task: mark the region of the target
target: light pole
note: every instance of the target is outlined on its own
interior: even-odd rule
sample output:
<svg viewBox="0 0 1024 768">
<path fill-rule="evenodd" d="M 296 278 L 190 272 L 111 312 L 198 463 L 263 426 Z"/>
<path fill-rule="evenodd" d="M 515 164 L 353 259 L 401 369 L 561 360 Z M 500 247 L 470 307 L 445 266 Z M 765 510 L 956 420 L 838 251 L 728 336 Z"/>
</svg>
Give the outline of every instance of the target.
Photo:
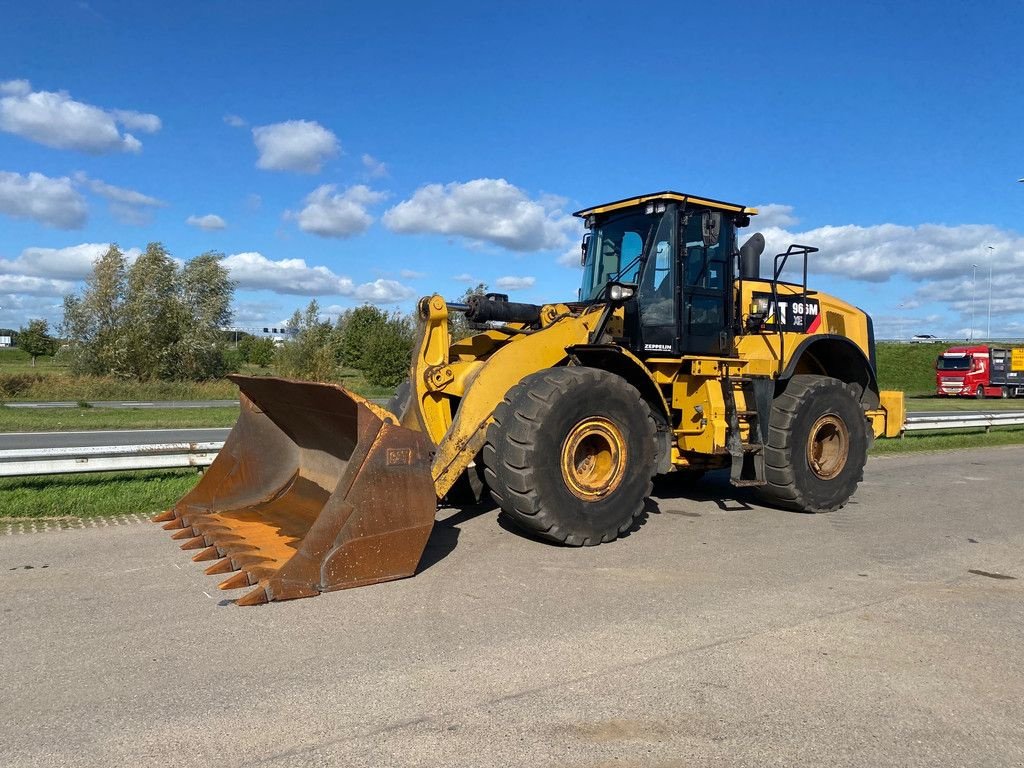
<svg viewBox="0 0 1024 768">
<path fill-rule="evenodd" d="M 976 263 L 971 265 L 973 269 L 972 276 L 971 315 L 971 326 L 969 330 L 969 341 L 973 343 L 973 336 L 975 320 L 975 315 L 976 279 L 976 274 L 978 265 Z"/>
<path fill-rule="evenodd" d="M 991 318 L 992 296 L 992 259 L 994 250 L 993 246 L 988 246 L 989 256 L 988 298 L 988 305 L 987 338 L 990 342 L 992 338 L 991 331 Z"/>
</svg>

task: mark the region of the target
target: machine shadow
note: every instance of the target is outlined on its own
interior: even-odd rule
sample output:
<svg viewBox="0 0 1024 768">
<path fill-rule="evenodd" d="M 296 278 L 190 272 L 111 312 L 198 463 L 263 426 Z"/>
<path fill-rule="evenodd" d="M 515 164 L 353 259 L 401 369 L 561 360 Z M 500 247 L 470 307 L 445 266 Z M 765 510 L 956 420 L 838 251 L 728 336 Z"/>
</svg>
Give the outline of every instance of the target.
<svg viewBox="0 0 1024 768">
<path fill-rule="evenodd" d="M 460 532 L 459 526 L 464 523 L 475 518 L 493 511 L 496 506 L 489 501 L 460 507 L 453 507 L 450 514 L 446 517 L 436 520 L 416 570 L 416 575 L 428 569 L 449 555 L 456 547 Z"/>
<path fill-rule="evenodd" d="M 728 468 L 708 472 L 698 480 L 689 479 L 680 474 L 670 473 L 655 478 L 653 495 L 664 501 L 677 500 L 687 500 L 697 502 L 713 502 L 722 512 L 749 512 L 762 505 L 750 488 L 736 487 L 730 484 Z M 683 514 L 669 510 L 668 514 Z"/>
</svg>

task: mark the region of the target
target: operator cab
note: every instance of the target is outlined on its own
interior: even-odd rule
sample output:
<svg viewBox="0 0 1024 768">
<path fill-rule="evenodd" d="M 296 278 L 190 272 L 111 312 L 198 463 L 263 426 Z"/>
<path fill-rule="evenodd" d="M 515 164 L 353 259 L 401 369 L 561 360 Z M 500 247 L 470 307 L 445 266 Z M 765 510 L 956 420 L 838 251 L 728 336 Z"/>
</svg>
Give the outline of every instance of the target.
<svg viewBox="0 0 1024 768">
<path fill-rule="evenodd" d="M 587 225 L 582 247 L 583 278 L 579 298 L 583 303 L 623 300 L 627 346 L 643 357 L 692 354 L 731 355 L 733 326 L 733 285 L 736 269 L 736 229 L 749 224 L 749 217 L 758 211 L 754 208 L 668 191 L 619 201 L 575 212 Z"/>
</svg>

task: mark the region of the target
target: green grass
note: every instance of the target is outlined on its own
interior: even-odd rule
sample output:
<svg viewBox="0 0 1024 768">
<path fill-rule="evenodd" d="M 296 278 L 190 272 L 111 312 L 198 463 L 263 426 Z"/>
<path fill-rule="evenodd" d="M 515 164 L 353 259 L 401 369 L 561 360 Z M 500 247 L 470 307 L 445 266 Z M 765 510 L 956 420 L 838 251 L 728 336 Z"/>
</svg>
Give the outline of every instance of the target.
<svg viewBox="0 0 1024 768">
<path fill-rule="evenodd" d="M 0 518 L 45 518 L 64 517 L 87 518 L 109 516 L 131 513 L 154 514 L 167 508 L 184 495 L 196 484 L 201 476 L 196 470 L 183 469 L 125 473 L 121 472 L 62 475 L 21 478 L 0 478 Z"/>
<path fill-rule="evenodd" d="M 227 427 L 233 426 L 239 415 L 239 407 L 220 407 L 183 409 L 165 408 L 133 409 L 83 408 L 36 409 L 14 408 L 0 405 L 0 432 L 71 431 L 113 429 L 141 429 Z"/>
<path fill-rule="evenodd" d="M 221 379 L 201 382 L 177 381 L 139 381 L 119 379 L 111 376 L 76 376 L 69 373 L 66 367 L 41 358 L 39 366 L 32 368 L 15 353 L 25 354 L 20 350 L 0 350 L 0 401 L 150 401 L 173 400 L 217 400 L 238 398 L 238 387 L 227 379 Z M 395 388 L 369 384 L 359 370 L 340 368 L 335 373 L 334 380 L 354 392 L 367 397 L 390 397 Z M 245 375 L 260 376 L 278 375 L 273 369 L 247 365 L 238 372 Z"/>
<path fill-rule="evenodd" d="M 962 449 L 1024 444 L 1024 426 L 995 427 L 988 434 L 979 429 L 907 434 L 904 438 L 876 440 L 871 450 L 872 454 L 892 454 L 908 452 Z"/>
<path fill-rule="evenodd" d="M 973 398 L 929 397 L 908 397 L 906 401 L 907 411 L 1024 411 L 1024 398 L 995 399 L 989 398 L 982 400 L 977 400 Z"/>
<path fill-rule="evenodd" d="M 936 358 L 951 345 L 945 343 L 919 344 L 888 342 L 878 342 L 876 346 L 876 355 L 879 384 L 882 389 L 891 389 L 902 390 L 909 396 L 931 395 L 935 393 L 935 366 Z"/>
</svg>

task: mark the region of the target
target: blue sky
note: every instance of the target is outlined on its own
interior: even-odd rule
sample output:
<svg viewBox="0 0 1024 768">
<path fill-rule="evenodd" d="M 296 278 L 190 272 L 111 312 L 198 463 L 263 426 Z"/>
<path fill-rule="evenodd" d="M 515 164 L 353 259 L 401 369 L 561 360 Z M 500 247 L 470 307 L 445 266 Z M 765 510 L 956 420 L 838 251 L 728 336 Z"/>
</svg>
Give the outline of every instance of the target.
<svg viewBox="0 0 1024 768">
<path fill-rule="evenodd" d="M 715 6 L 605 3 L 202 3 L 40 2 L 5 8 L 0 38 L 0 326 L 18 326 L 35 316 L 59 319 L 60 296 L 75 287 L 97 250 L 112 240 L 129 250 L 159 239 L 180 259 L 218 249 L 238 281 L 237 324 L 274 325 L 314 297 L 333 312 L 369 300 L 406 311 L 422 293 L 459 296 L 472 281 L 505 286 L 521 302 L 573 298 L 579 273 L 572 265 L 580 230 L 566 214 L 587 205 L 666 188 L 765 207 L 749 231 L 764 230 L 773 249 L 804 241 L 822 248 L 811 263 L 812 283 L 870 310 L 881 337 L 926 333 L 966 337 L 974 308 L 976 333 L 987 333 L 989 266 L 993 267 L 992 335 L 1024 336 L 1024 168 L 1024 71 L 1019 65 L 1024 16 L 1022 3 L 752 3 Z"/>
</svg>

